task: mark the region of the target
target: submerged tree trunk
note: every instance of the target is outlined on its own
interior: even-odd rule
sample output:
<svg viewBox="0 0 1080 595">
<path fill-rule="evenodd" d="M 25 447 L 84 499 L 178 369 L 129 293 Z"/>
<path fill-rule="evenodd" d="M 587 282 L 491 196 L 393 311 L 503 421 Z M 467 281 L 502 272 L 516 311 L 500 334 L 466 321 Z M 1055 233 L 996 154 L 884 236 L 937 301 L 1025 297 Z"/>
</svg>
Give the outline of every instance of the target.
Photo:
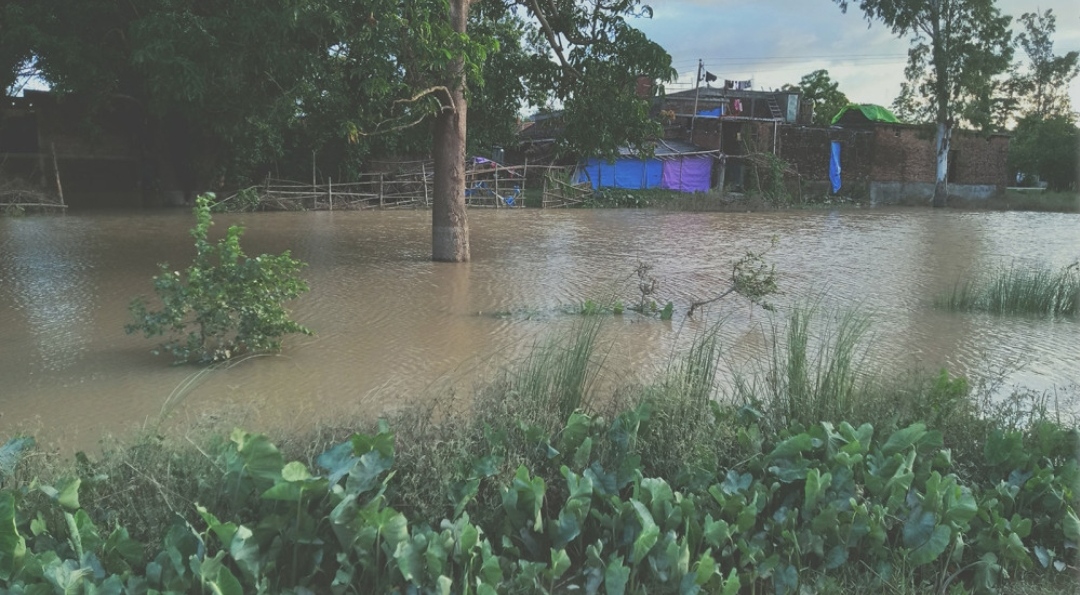
<svg viewBox="0 0 1080 595">
<path fill-rule="evenodd" d="M 936 162 L 936 176 L 932 207 L 938 208 L 946 206 L 948 191 L 948 183 L 949 155 L 951 143 L 952 125 L 948 122 L 938 122 L 937 127 L 936 145 L 937 149 Z"/>
<path fill-rule="evenodd" d="M 432 259 L 436 261 L 464 262 L 470 259 L 469 231 L 466 213 L 464 188 L 465 184 L 466 103 L 465 94 L 464 61 L 462 57 L 452 61 L 447 72 L 448 105 L 439 113 L 435 121 L 433 135 L 434 183 L 432 222 Z M 469 0 L 450 0 L 449 15 L 451 27 L 458 33 L 465 33 L 468 14 Z"/>
</svg>

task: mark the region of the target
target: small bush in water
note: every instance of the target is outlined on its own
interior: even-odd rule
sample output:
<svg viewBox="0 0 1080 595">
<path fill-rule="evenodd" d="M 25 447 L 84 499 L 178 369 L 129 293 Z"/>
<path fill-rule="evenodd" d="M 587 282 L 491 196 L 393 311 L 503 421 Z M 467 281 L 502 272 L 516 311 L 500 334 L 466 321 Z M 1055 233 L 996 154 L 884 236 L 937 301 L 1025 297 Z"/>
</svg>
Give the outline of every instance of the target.
<svg viewBox="0 0 1080 595">
<path fill-rule="evenodd" d="M 142 332 L 147 337 L 166 335 L 172 336 L 161 347 L 173 355 L 177 363 L 221 361 L 246 352 L 281 349 L 281 336 L 292 333 L 311 334 L 310 330 L 291 320 L 283 304 L 308 290 L 308 284 L 297 275 L 305 263 L 292 259 L 288 251 L 276 256 L 263 254 L 252 259 L 246 256 L 238 243 L 244 228 L 234 225 L 229 228 L 224 239 L 212 245 L 207 238 L 212 222 L 210 212 L 213 195 L 198 196 L 194 210 L 196 224 L 191 233 L 195 240 L 196 256 L 191 265 L 182 271 L 170 271 L 167 264 L 160 265 L 160 273 L 153 278 L 154 289 L 164 306 L 159 310 L 150 310 L 141 296 L 133 301 L 130 308 L 135 321 L 125 327 L 128 333 Z"/>
</svg>

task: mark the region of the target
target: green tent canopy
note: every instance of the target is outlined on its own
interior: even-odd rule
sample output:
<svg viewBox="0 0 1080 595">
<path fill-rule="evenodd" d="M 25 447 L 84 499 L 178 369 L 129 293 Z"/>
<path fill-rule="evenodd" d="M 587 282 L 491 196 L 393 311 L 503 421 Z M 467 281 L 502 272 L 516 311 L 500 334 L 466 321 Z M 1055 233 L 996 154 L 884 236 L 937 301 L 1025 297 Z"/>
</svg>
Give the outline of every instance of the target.
<svg viewBox="0 0 1080 595">
<path fill-rule="evenodd" d="M 848 111 L 859 111 L 868 120 L 872 122 L 901 123 L 894 114 L 886 108 L 875 104 L 849 104 L 840 110 L 832 120 L 831 124 L 835 125 Z"/>
</svg>

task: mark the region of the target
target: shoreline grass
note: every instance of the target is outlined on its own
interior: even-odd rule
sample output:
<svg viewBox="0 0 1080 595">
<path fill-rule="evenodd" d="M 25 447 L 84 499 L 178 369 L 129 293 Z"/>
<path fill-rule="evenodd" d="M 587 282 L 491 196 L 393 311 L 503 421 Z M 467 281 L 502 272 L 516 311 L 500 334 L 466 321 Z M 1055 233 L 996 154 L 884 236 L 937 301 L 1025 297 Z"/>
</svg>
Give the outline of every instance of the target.
<svg viewBox="0 0 1080 595">
<path fill-rule="evenodd" d="M 1030 314 L 1050 316 L 1080 316 L 1080 263 L 1075 263 L 1056 270 L 1037 267 L 1031 268 L 1014 265 L 996 270 L 988 274 L 960 281 L 954 287 L 950 294 L 939 296 L 935 301 L 935 306 L 952 311 L 976 311 L 1002 315 Z"/>
<path fill-rule="evenodd" d="M 266 438 L 237 431 L 226 437 L 212 431 L 178 440 L 150 434 L 70 464 L 42 457 L 25 459 L 13 475 L 0 475 L 2 491 L 20 495 L 11 523 L 37 548 L 49 545 L 79 568 L 64 521 L 67 514 L 86 535 L 95 522 L 102 539 L 86 541 L 88 548 L 122 543 L 136 560 L 126 536 L 145 544 L 142 557 L 181 574 L 208 563 L 218 551 L 212 575 L 190 578 L 208 588 L 229 582 L 278 590 L 298 586 L 318 592 L 340 578 L 340 592 L 402 592 L 411 583 L 424 592 L 445 588 L 551 593 L 602 585 L 607 593 L 680 592 L 692 584 L 707 593 L 742 588 L 792 593 L 802 586 L 824 592 L 924 592 L 1030 575 L 1033 585 L 1052 584 L 1055 570 L 1041 570 L 1039 557 L 1076 569 L 1076 552 L 1061 545 L 1062 532 L 1075 530 L 1076 420 L 1058 417 L 1039 396 L 1018 392 L 1008 408 L 948 372 L 891 379 L 864 370 L 870 319 L 856 312 L 833 314 L 800 307 L 765 329 L 767 358 L 732 387 L 717 381 L 723 350 L 717 328 L 704 333 L 653 382 L 608 390 L 597 380 L 603 367 L 599 316 L 587 316 L 569 333 L 538 344 L 531 355 L 479 390 L 469 411 L 453 412 L 425 406 L 402 410 L 381 421 L 342 423 L 273 446 Z M 193 540 L 203 540 L 204 562 L 168 566 Z M 130 581 L 142 576 L 139 564 L 109 557 L 107 548 L 100 554 L 105 570 L 127 568 Z M 918 554 L 921 533 L 948 540 L 943 550 Z M 75 477 L 77 512 L 66 495 Z M 841 555 L 851 564 L 831 567 L 828 560 Z M 58 485 L 57 498 L 35 486 Z M 1007 528 L 1030 519 L 1028 532 Z M 870 540 L 857 523 L 881 534 Z M 934 501 L 940 510 L 913 504 Z"/>
</svg>

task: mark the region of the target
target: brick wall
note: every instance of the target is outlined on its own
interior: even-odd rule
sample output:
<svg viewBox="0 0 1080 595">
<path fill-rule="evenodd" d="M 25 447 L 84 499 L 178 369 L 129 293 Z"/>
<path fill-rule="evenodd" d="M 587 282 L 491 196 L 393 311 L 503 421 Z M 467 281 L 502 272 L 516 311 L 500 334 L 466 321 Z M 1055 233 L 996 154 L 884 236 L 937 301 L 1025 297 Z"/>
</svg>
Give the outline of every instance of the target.
<svg viewBox="0 0 1080 595">
<path fill-rule="evenodd" d="M 783 126 L 780 131 L 779 148 L 779 156 L 790 164 L 804 180 L 829 180 L 829 164 L 832 141 L 840 141 L 842 146 L 841 159 L 842 178 L 846 181 L 864 180 L 869 178 L 873 152 L 873 134 L 867 130 L 811 127 Z"/>
<path fill-rule="evenodd" d="M 936 179 L 936 142 L 933 129 L 921 127 L 880 124 L 873 126 L 874 142 L 874 155 L 871 176 L 876 181 L 933 183 Z M 949 182 L 956 184 L 1006 186 L 1007 180 L 1008 136 L 994 135 L 988 137 L 968 131 L 954 131 L 951 146 L 953 161 L 949 168 L 955 168 Z"/>
</svg>

